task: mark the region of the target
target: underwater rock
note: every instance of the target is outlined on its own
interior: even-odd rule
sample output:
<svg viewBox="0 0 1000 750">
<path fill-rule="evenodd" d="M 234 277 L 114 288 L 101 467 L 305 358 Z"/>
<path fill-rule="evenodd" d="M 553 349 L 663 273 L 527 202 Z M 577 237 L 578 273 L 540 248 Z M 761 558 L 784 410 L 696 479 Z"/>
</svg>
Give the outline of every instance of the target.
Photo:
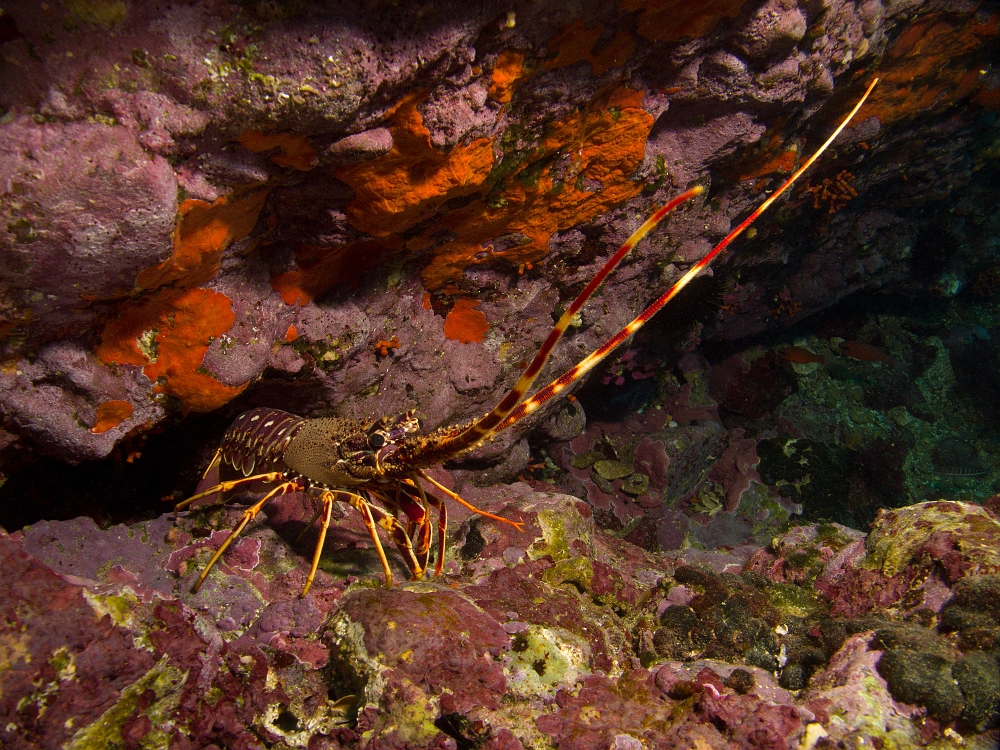
<svg viewBox="0 0 1000 750">
<path fill-rule="evenodd" d="M 953 436 L 944 439 L 937 443 L 932 452 L 932 460 L 935 472 L 941 475 L 952 476 L 970 477 L 979 476 L 987 472 L 974 446 L 960 438 Z"/>
<path fill-rule="evenodd" d="M 821 27 L 811 7 L 791 0 L 694 12 L 680 20 L 640 3 L 577 12 L 546 2 L 515 10 L 442 1 L 422 7 L 352 5 L 322 13 L 299 3 L 182 6 L 60 5 L 42 13 L 30 2 L 5 7 L 3 163 L 0 238 L 4 367 L 4 423 L 24 450 L 78 462 L 106 456 L 118 445 L 189 411 L 240 410 L 260 400 L 309 414 L 332 409 L 348 417 L 417 409 L 429 427 L 471 418 L 511 385 L 560 306 L 648 211 L 684 186 L 713 176 L 714 200 L 680 213 L 615 276 L 573 325 L 573 345 L 555 348 L 551 371 L 563 371 L 634 316 L 793 166 L 802 145 L 825 131 L 853 90 L 848 73 L 891 50 L 892 74 L 908 82 L 918 67 L 927 96 L 894 100 L 880 89 L 838 147 L 837 172 L 816 173 L 816 184 L 848 185 L 829 202 L 835 216 L 813 230 L 775 233 L 763 262 L 696 281 L 698 315 L 662 320 L 682 347 L 740 338 L 841 299 L 940 266 L 931 226 L 961 242 L 967 231 L 949 221 L 912 220 L 915 185 L 943 185 L 974 200 L 978 170 L 968 167 L 979 109 L 948 110 L 977 94 L 965 71 L 983 69 L 989 22 L 962 7 L 934 25 L 911 8 L 833 2 Z M 752 419 L 772 408 L 790 386 L 780 364 L 765 357 L 736 380 L 750 380 L 722 398 L 723 409 Z M 82 390 L 70 376 L 37 372 L 39 354 L 52 345 L 94 353 L 105 373 Z M 635 409 L 657 395 L 651 369 L 624 363 Z M 100 404 L 128 400 L 135 415 L 106 431 L 91 431 Z M 525 421 L 507 443 L 475 460 L 500 462 L 533 423 Z M 883 189 L 900 171 L 868 165 L 906 163 L 915 181 Z M 828 207 L 796 206 L 794 215 L 813 223 Z M 905 156 L 918 127 L 926 161 Z M 283 385 L 291 372 L 304 389 L 294 397 Z M 932 29 L 943 45 L 912 46 Z M 869 186 L 896 203 L 864 201 Z M 542 423 L 561 408 L 553 401 L 535 419 Z M 912 247 L 913 274 L 898 262 Z M 551 437 L 567 440 L 571 424 Z"/>
<path fill-rule="evenodd" d="M 828 518 L 835 520 L 847 503 L 850 490 L 848 479 L 848 468 L 850 464 L 850 451 L 840 446 L 806 439 L 786 438 L 771 438 L 759 442 L 756 449 L 760 459 L 757 469 L 763 483 L 776 487 L 780 493 L 789 495 L 794 501 L 803 504 L 805 518 Z"/>
<path fill-rule="evenodd" d="M 982 507 L 974 504 L 941 501 L 916 504 L 909 507 L 880 512 L 866 540 L 866 554 L 870 564 L 889 576 L 895 576 L 912 564 L 926 564 L 931 561 L 936 562 L 950 583 L 955 583 L 969 575 L 985 575 L 1000 573 L 1000 519 Z"/>
<path fill-rule="evenodd" d="M 910 747 L 934 742 L 996 745 L 1000 592 L 996 506 L 943 501 L 899 509 L 913 490 L 912 449 L 943 474 L 992 467 L 987 442 L 975 456 L 937 439 L 964 423 L 992 426 L 999 411 L 990 275 L 996 257 L 994 53 L 998 18 L 989 4 L 800 2 L 693 4 L 427 3 L 33 3 L 14 0 L 0 13 L 0 355 L 0 551 L 0 745 L 21 750 L 56 747 L 559 748 Z M 256 406 L 360 418 L 416 411 L 428 430 L 482 415 L 516 382 L 566 306 L 652 209 L 693 184 L 712 186 L 652 233 L 571 322 L 535 388 L 584 359 L 659 295 L 798 166 L 876 69 L 885 80 L 813 173 L 643 332 L 583 382 L 492 440 L 432 472 L 473 504 L 523 528 L 452 505 L 443 575 L 408 582 L 402 557 L 386 545 L 397 585 L 388 590 L 362 516 L 338 502 L 310 595 L 299 599 L 317 537 L 313 501 L 297 492 L 276 499 L 223 555 L 197 594 L 192 584 L 242 513 L 233 505 L 162 515 L 193 488 L 234 416 Z M 777 340 L 812 314 L 884 290 L 912 295 L 928 320 L 891 344 L 850 321 L 812 347 L 808 371 Z M 946 320 L 929 301 L 966 306 L 981 296 L 975 320 Z M 808 408 L 820 404 L 843 421 L 819 426 Z"/>
<path fill-rule="evenodd" d="M 606 480 L 622 479 L 631 475 L 634 473 L 632 466 L 623 462 L 614 460 L 600 460 L 593 464 L 594 471 L 602 478 Z"/>
<path fill-rule="evenodd" d="M 761 356 L 757 356 L 748 361 L 742 352 L 732 356 L 723 362 L 713 366 L 710 381 L 710 392 L 724 410 L 723 414 L 734 414 L 749 420 L 757 419 L 774 411 L 785 398 L 795 392 L 798 384 L 786 360 L 778 356 L 771 350 Z"/>
<path fill-rule="evenodd" d="M 483 741 L 488 746 L 572 741 L 598 749 L 629 736 L 656 747 L 683 747 L 697 737 L 719 748 L 731 743 L 794 749 L 805 735 L 915 743 L 954 727 L 969 740 L 988 741 L 997 728 L 996 642 L 1000 574 L 969 566 L 957 581 L 928 581 L 927 542 L 964 526 L 985 535 L 997 519 L 976 506 L 939 502 L 884 514 L 866 553 L 864 535 L 841 526 L 801 526 L 738 559 L 723 551 L 654 556 L 596 527 L 588 507 L 575 498 L 531 492 L 522 485 L 476 499 L 495 513 L 524 522 L 526 534 L 489 518 L 469 518 L 453 536 L 444 578 L 382 587 L 379 569 L 353 511 L 338 519 L 311 594 L 298 599 L 311 548 L 295 548 L 266 523 L 255 523 L 221 560 L 198 595 L 189 591 L 194 577 L 239 510 L 215 508 L 102 530 L 88 520 L 43 523 L 0 538 L 5 575 L 0 580 L 0 639 L 10 664 L 0 675 L 0 737 L 5 747 L 29 749 L 77 743 L 125 744 L 138 735 L 243 748 L 281 742 L 294 746 L 385 746 Z M 842 611 L 852 571 L 878 572 L 923 588 L 929 596 L 921 605 L 903 599 L 846 616 Z M 882 549 L 884 535 L 905 522 L 918 534 L 890 561 Z M 962 552 L 974 557 L 984 549 L 976 542 Z M 940 611 L 940 625 L 920 611 Z"/>
<path fill-rule="evenodd" d="M 1000 365 L 997 360 L 1000 353 L 993 342 L 976 342 L 976 343 L 949 348 L 949 356 L 958 388 L 973 401 L 981 416 L 988 426 L 995 427 L 1000 424 Z"/>
<path fill-rule="evenodd" d="M 638 497 L 644 495 L 649 488 L 650 483 L 647 475 L 640 473 L 633 473 L 623 482 L 621 490 L 627 494 Z"/>
</svg>

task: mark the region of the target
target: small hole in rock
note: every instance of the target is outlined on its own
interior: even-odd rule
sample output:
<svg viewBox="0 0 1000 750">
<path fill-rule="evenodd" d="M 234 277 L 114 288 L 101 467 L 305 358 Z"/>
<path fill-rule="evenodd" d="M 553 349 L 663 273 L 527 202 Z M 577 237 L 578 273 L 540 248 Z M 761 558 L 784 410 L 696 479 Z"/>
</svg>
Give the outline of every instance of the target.
<svg viewBox="0 0 1000 750">
<path fill-rule="evenodd" d="M 275 720 L 274 725 L 284 732 L 293 732 L 299 730 L 299 723 L 297 717 L 287 710 L 281 712 Z"/>
</svg>

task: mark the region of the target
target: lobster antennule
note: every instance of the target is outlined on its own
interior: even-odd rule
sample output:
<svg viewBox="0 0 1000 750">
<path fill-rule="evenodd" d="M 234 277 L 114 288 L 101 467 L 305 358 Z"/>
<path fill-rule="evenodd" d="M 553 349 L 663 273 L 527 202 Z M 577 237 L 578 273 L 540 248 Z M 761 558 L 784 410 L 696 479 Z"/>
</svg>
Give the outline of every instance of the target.
<svg viewBox="0 0 1000 750">
<path fill-rule="evenodd" d="M 492 428 L 491 435 L 508 428 L 537 410 L 540 406 L 578 380 L 603 360 L 623 342 L 637 331 L 674 297 L 783 194 L 819 157 L 834 141 L 858 112 L 880 79 L 875 78 L 853 108 L 824 143 L 769 197 L 662 295 L 632 321 L 586 358 L 528 399 L 513 407 L 507 415 Z"/>
<path fill-rule="evenodd" d="M 660 223 L 664 217 L 682 203 L 704 192 L 703 186 L 695 186 L 674 198 L 651 215 L 621 246 L 608 260 L 566 309 L 516 383 L 495 408 L 454 436 L 444 439 L 435 445 L 435 453 L 452 456 L 473 447 L 494 432 L 528 392 L 554 348 L 583 306 L 608 276 L 640 241 Z"/>
</svg>

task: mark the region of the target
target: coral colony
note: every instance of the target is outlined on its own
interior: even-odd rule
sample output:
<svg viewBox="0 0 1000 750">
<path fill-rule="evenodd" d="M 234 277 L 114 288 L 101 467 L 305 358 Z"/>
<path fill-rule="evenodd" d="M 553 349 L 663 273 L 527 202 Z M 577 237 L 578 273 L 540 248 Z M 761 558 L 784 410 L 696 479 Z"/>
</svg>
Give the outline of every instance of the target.
<svg viewBox="0 0 1000 750">
<path fill-rule="evenodd" d="M 995 748 L 1000 742 L 1000 277 L 997 212 L 1000 13 L 994 3 L 764 0 L 483 3 L 126 2 L 4 3 L 0 16 L 0 736 L 2 748 L 221 748 L 568 750 L 810 750 L 828 748 Z"/>
</svg>

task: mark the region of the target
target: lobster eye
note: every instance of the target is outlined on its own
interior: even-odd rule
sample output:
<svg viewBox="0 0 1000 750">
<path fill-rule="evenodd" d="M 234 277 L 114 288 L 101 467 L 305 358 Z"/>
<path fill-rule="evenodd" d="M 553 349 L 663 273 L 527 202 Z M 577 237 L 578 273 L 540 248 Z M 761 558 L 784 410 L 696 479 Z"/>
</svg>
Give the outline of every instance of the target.
<svg viewBox="0 0 1000 750">
<path fill-rule="evenodd" d="M 368 441 L 370 447 L 376 449 L 381 448 L 385 443 L 385 438 L 383 434 L 376 432 L 369 436 Z"/>
</svg>

